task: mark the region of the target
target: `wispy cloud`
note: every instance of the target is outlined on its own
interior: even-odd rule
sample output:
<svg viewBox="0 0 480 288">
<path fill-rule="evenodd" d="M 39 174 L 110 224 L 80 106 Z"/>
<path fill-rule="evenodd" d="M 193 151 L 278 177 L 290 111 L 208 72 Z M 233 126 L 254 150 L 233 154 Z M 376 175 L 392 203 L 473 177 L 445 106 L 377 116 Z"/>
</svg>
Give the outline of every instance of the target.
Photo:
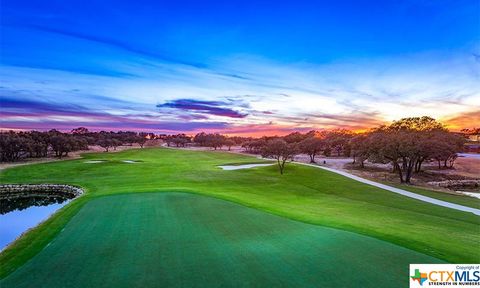
<svg viewBox="0 0 480 288">
<path fill-rule="evenodd" d="M 453 129 L 470 128 L 479 128 L 480 126 L 480 107 L 473 107 L 473 109 L 476 109 L 468 112 L 453 116 L 447 117 L 440 119 L 447 123 L 449 128 Z"/>
<path fill-rule="evenodd" d="M 176 99 L 178 100 L 168 101 L 162 104 L 158 104 L 157 107 L 162 108 L 171 108 L 183 110 L 191 112 L 206 114 L 225 117 L 236 118 L 246 118 L 247 114 L 239 112 L 229 108 L 226 108 L 226 106 L 230 106 L 231 104 L 225 102 L 217 101 L 202 101 L 191 99 Z"/>
<path fill-rule="evenodd" d="M 181 132 L 190 133 L 196 133 L 200 131 L 224 131 L 229 128 L 228 123 L 222 122 L 191 122 L 187 123 L 183 122 L 137 122 L 130 119 L 122 119 L 122 121 L 97 121 L 93 122 L 87 121 L 72 121 L 69 119 L 59 119 L 55 120 L 45 120 L 38 122 L 32 121 L 28 122 L 28 129 L 26 126 L 27 122 L 3 120 L 2 125 L 9 128 L 1 128 L 4 129 L 20 129 L 49 130 L 54 128 L 60 130 L 69 131 L 80 126 L 87 127 L 92 131 L 107 130 L 105 131 L 117 130 L 154 131 L 158 133 L 177 133 Z"/>
<path fill-rule="evenodd" d="M 340 127 L 360 129 L 403 117 L 427 115 L 450 121 L 456 117 L 469 112 L 480 103 L 479 64 L 468 50 L 448 54 L 433 52 L 378 59 L 340 61 L 323 64 L 301 63 L 282 63 L 263 58 L 243 55 L 217 59 L 207 65 L 197 65 L 141 50 L 118 41 L 66 31 L 36 27 L 58 36 L 60 43 L 69 43 L 74 39 L 81 45 L 87 45 L 94 57 L 98 51 L 112 53 L 112 60 L 93 61 L 84 66 L 74 63 L 57 69 L 48 63 L 29 64 L 12 60 L 4 63 L 0 72 L 2 103 L 2 128 L 12 128 L 65 127 L 84 125 L 116 129 L 137 128 L 170 131 L 175 128 L 191 131 L 218 129 L 240 133 L 253 129 L 267 133 L 281 133 L 295 129 L 303 130 Z M 102 50 L 105 45 L 117 50 Z M 81 56 L 90 60 L 88 53 Z M 110 72 L 97 74 L 97 70 Z"/>
<path fill-rule="evenodd" d="M 201 63 L 185 61 L 177 58 L 172 57 L 163 52 L 163 54 L 139 48 L 126 42 L 121 41 L 114 38 L 110 38 L 97 36 L 90 34 L 83 33 L 70 30 L 55 28 L 33 24 L 28 25 L 24 24 L 22 25 L 14 25 L 14 27 L 27 28 L 60 35 L 67 37 L 74 38 L 97 43 L 103 45 L 111 46 L 119 49 L 145 57 L 152 58 L 160 61 L 191 66 L 198 68 L 204 68 L 207 66 L 205 64 Z M 226 74 L 226 76 L 237 77 L 241 76 L 235 75 L 230 75 Z"/>
</svg>

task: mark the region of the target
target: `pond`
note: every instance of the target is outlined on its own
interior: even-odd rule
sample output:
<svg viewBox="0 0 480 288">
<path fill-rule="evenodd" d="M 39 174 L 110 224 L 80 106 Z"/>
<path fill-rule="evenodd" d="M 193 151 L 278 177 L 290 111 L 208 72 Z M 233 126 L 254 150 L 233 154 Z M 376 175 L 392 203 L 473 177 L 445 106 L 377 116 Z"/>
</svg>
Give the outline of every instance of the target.
<svg viewBox="0 0 480 288">
<path fill-rule="evenodd" d="M 0 250 L 2 250 L 27 230 L 34 227 L 46 219 L 56 211 L 67 204 L 73 197 L 73 195 L 51 195 L 37 196 L 31 196 L 19 197 L 11 199 L 0 199 Z"/>
</svg>

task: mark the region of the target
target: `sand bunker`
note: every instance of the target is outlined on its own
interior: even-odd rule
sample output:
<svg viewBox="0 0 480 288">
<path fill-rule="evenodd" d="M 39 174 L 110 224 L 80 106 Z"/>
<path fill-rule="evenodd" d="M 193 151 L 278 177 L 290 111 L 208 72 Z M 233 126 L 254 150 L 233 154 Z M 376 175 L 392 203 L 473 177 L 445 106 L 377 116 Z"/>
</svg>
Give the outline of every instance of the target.
<svg viewBox="0 0 480 288">
<path fill-rule="evenodd" d="M 84 161 L 84 163 L 91 164 L 102 163 L 107 161 L 103 160 L 90 160 L 88 161 Z"/>
<path fill-rule="evenodd" d="M 463 191 L 455 191 L 457 192 L 468 196 L 473 197 L 480 199 L 480 193 L 469 192 Z"/>
<path fill-rule="evenodd" d="M 235 165 L 231 165 L 217 166 L 225 170 L 235 170 L 252 168 L 257 167 L 270 166 L 275 164 L 272 163 L 269 163 L 265 164 L 253 164 Z"/>
</svg>

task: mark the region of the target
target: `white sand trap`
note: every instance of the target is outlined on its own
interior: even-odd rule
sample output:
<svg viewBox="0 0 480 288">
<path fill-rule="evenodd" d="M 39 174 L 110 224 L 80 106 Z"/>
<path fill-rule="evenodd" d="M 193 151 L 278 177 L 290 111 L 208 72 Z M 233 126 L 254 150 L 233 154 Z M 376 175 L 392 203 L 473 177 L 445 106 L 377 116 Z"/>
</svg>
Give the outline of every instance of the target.
<svg viewBox="0 0 480 288">
<path fill-rule="evenodd" d="M 225 170 L 232 170 L 247 169 L 257 167 L 270 166 L 275 164 L 266 163 L 268 164 L 253 164 L 235 165 L 231 165 L 217 166 Z"/>
<path fill-rule="evenodd" d="M 132 160 L 122 160 L 122 162 L 127 163 L 140 163 L 138 161 Z"/>
<path fill-rule="evenodd" d="M 473 197 L 480 199 L 480 193 L 469 192 L 463 191 L 455 191 L 457 192 L 468 196 Z"/>
<path fill-rule="evenodd" d="M 84 161 L 84 163 L 91 164 L 102 163 L 107 161 L 103 160 L 90 160 L 88 161 Z"/>
</svg>

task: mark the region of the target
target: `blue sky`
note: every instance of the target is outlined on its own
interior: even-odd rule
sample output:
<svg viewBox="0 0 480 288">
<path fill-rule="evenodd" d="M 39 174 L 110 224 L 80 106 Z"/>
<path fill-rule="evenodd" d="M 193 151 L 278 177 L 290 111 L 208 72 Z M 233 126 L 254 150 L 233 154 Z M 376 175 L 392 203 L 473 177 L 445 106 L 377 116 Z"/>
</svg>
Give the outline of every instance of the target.
<svg viewBox="0 0 480 288">
<path fill-rule="evenodd" d="M 47 1 L 20 1 L 4 0 L 1 4 L 1 40 L 0 101 L 2 108 L 2 128 L 29 129 L 71 128 L 85 126 L 94 129 L 131 129 L 170 133 L 181 131 L 192 133 L 203 130 L 242 134 L 255 133 L 286 133 L 293 130 L 326 129 L 338 127 L 361 129 L 403 117 L 429 115 L 444 121 L 454 128 L 480 122 L 480 3 L 476 1 Z"/>
</svg>

